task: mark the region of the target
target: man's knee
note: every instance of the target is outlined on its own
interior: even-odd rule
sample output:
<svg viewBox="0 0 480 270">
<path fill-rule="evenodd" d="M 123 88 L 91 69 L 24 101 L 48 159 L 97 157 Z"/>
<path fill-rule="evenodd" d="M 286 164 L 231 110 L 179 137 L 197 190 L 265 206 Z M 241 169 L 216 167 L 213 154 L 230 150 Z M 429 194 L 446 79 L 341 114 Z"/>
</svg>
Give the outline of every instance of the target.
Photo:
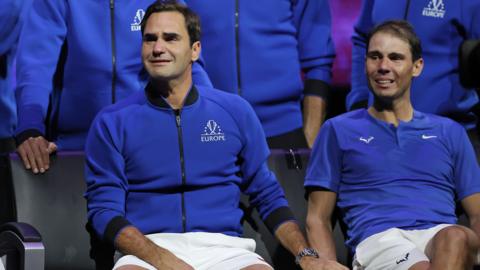
<svg viewBox="0 0 480 270">
<path fill-rule="evenodd" d="M 436 234 L 435 239 L 436 245 L 435 243 L 436 248 L 442 247 L 445 248 L 450 248 L 459 251 L 464 248 L 470 252 L 476 252 L 479 246 L 479 240 L 477 235 L 473 231 L 468 228 L 460 226 L 450 226 L 441 230 Z"/>
<path fill-rule="evenodd" d="M 452 244 L 453 245 L 467 245 L 469 240 L 467 232 L 463 229 L 457 226 L 449 226 L 439 231 L 436 237 L 440 240 L 445 241 Z"/>
</svg>

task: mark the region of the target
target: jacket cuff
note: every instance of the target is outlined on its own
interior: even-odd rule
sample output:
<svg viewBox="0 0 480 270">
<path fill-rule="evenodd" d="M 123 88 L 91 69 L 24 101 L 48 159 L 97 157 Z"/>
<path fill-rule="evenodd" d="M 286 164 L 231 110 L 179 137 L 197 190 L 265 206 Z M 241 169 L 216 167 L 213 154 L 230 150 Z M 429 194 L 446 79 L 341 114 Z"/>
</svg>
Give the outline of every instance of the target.
<svg viewBox="0 0 480 270">
<path fill-rule="evenodd" d="M 121 216 L 117 216 L 110 220 L 110 221 L 107 226 L 104 233 L 104 241 L 111 244 L 113 246 L 115 246 L 115 240 L 119 232 L 124 228 L 131 225 L 131 224 L 128 220 Z"/>
<path fill-rule="evenodd" d="M 45 135 L 41 132 L 35 129 L 28 129 L 21 132 L 15 136 L 15 139 L 17 147 L 20 145 L 25 141 L 31 137 L 36 137 L 43 136 Z"/>
<path fill-rule="evenodd" d="M 276 209 L 267 216 L 264 221 L 267 227 L 272 233 L 273 234 L 278 227 L 282 224 L 287 221 L 294 221 L 296 220 L 292 212 L 289 207 L 285 206 Z"/>
<path fill-rule="evenodd" d="M 326 101 L 328 100 L 330 92 L 330 88 L 329 84 L 325 83 L 324 81 L 312 79 L 308 79 L 305 81 L 304 90 L 304 95 L 311 95 L 318 96 L 322 98 Z"/>
</svg>

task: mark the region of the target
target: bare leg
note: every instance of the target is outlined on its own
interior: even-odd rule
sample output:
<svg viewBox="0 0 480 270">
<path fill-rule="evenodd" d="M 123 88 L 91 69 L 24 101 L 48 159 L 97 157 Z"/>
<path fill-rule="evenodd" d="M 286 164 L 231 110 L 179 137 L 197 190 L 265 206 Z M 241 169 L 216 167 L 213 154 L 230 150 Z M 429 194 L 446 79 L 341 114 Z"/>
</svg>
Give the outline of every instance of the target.
<svg viewBox="0 0 480 270">
<path fill-rule="evenodd" d="M 421 270 L 425 269 L 434 270 L 458 270 L 471 269 L 473 264 L 474 257 L 478 248 L 479 242 L 478 238 L 474 232 L 468 228 L 458 225 L 447 227 L 439 231 L 429 243 L 426 248 L 426 255 L 430 258 L 431 262 L 429 266 L 425 264 L 419 263 L 412 266 L 411 270 Z"/>
</svg>

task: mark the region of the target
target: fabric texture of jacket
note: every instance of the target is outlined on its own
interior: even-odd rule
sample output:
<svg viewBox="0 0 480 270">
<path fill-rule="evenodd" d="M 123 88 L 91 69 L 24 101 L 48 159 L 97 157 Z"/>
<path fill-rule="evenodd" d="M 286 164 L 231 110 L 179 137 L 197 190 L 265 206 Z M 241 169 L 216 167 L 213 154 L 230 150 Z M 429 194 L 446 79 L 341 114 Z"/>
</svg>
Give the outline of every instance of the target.
<svg viewBox="0 0 480 270">
<path fill-rule="evenodd" d="M 0 3 L 0 120 L 0 139 L 13 137 L 17 121 L 16 112 L 16 108 L 14 90 L 14 82 L 15 84 L 13 65 L 17 49 L 17 44 L 19 35 L 25 16 L 26 10 L 31 6 L 31 0 L 2 0 Z"/>
<path fill-rule="evenodd" d="M 205 68 L 215 88 L 235 93 L 245 98 L 254 108 L 268 137 L 279 135 L 302 127 L 302 115 L 300 103 L 304 95 L 317 95 L 325 98 L 331 78 L 331 68 L 334 57 L 334 50 L 331 34 L 330 12 L 327 0 L 266 0 L 254 2 L 239 0 L 184 0 L 200 16 L 202 25 L 202 45 Z M 305 75 L 305 86 L 302 80 L 302 69 Z"/>
<path fill-rule="evenodd" d="M 18 108 L 18 126 L 16 131 L 17 141 L 21 143 L 30 136 L 49 135 L 49 139 L 56 142 L 60 150 L 74 150 L 83 149 L 85 138 L 92 120 L 100 109 L 124 98 L 137 91 L 143 90 L 147 79 L 141 61 L 141 37 L 140 24 L 146 9 L 153 0 L 141 0 L 137 1 L 119 0 L 68 1 L 64 0 L 37 0 L 33 5 L 20 38 L 17 70 L 18 76 L 17 102 Z M 46 130 L 45 124 L 49 103 L 51 108 L 49 123 L 50 130 Z M 52 83 L 59 58 L 61 59 L 58 65 L 57 80 Z M 195 64 L 194 71 L 203 72 Z M 60 57 L 63 45 L 63 57 Z"/>
<path fill-rule="evenodd" d="M 88 136 L 86 146 L 86 173 L 87 189 L 85 196 L 88 202 L 88 217 L 95 231 L 101 238 L 113 241 L 120 230 L 129 224 L 133 224 L 144 234 L 164 232 L 193 232 L 197 231 L 222 233 L 241 237 L 243 212 L 239 207 L 239 201 L 242 191 L 250 196 L 251 204 L 257 207 L 260 215 L 272 230 L 284 221 L 293 219 L 283 192 L 266 163 L 269 153 L 262 127 L 250 105 L 240 97 L 210 88 L 192 87 L 181 110 L 173 110 L 161 96 L 155 96 L 147 86 L 146 93 L 138 92 L 127 99 L 105 109 L 96 117 Z"/>
<path fill-rule="evenodd" d="M 462 42 L 467 39 L 480 39 L 480 0 L 459 1 L 455 0 L 423 0 L 419 1 L 403 0 L 394 1 L 384 0 L 364 0 L 361 13 L 354 29 L 352 57 L 352 88 L 347 98 L 347 108 L 350 109 L 365 106 L 368 100 L 372 101 L 372 96 L 369 92 L 365 75 L 364 64 L 367 34 L 375 25 L 389 19 L 406 19 L 414 26 L 416 33 L 422 42 L 424 67 L 421 75 L 413 81 L 411 91 L 411 98 L 413 106 L 416 110 L 450 117 L 468 128 L 473 128 L 475 123 L 475 117 L 470 111 L 478 101 L 478 97 L 474 89 L 466 89 L 461 86 L 459 80 L 458 50 Z"/>
</svg>

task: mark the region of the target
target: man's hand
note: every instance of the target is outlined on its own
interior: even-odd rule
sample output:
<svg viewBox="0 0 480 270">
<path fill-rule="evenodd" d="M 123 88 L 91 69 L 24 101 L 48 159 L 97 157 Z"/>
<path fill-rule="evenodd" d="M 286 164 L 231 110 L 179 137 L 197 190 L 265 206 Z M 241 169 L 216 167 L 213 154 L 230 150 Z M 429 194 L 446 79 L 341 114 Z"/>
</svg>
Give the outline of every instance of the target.
<svg viewBox="0 0 480 270">
<path fill-rule="evenodd" d="M 18 146 L 17 150 L 23 162 L 26 169 L 31 169 L 34 174 L 43 173 L 49 169 L 50 163 L 50 159 L 49 155 L 57 150 L 57 146 L 53 143 L 48 141 L 42 136 L 36 137 L 31 137 Z"/>
<path fill-rule="evenodd" d="M 303 270 L 348 270 L 348 268 L 342 265 L 335 261 L 322 258 L 314 258 L 316 257 L 304 256 L 300 261 L 300 265 Z"/>
<path fill-rule="evenodd" d="M 155 268 L 159 269 L 172 270 L 194 270 L 194 268 L 170 252 L 165 250 L 163 250 L 159 260 L 154 264 Z"/>
<path fill-rule="evenodd" d="M 307 142 L 309 148 L 312 148 L 321 126 L 325 118 L 326 112 L 326 103 L 321 97 L 313 96 L 305 96 L 303 102 L 303 128 L 304 132 Z"/>
</svg>

